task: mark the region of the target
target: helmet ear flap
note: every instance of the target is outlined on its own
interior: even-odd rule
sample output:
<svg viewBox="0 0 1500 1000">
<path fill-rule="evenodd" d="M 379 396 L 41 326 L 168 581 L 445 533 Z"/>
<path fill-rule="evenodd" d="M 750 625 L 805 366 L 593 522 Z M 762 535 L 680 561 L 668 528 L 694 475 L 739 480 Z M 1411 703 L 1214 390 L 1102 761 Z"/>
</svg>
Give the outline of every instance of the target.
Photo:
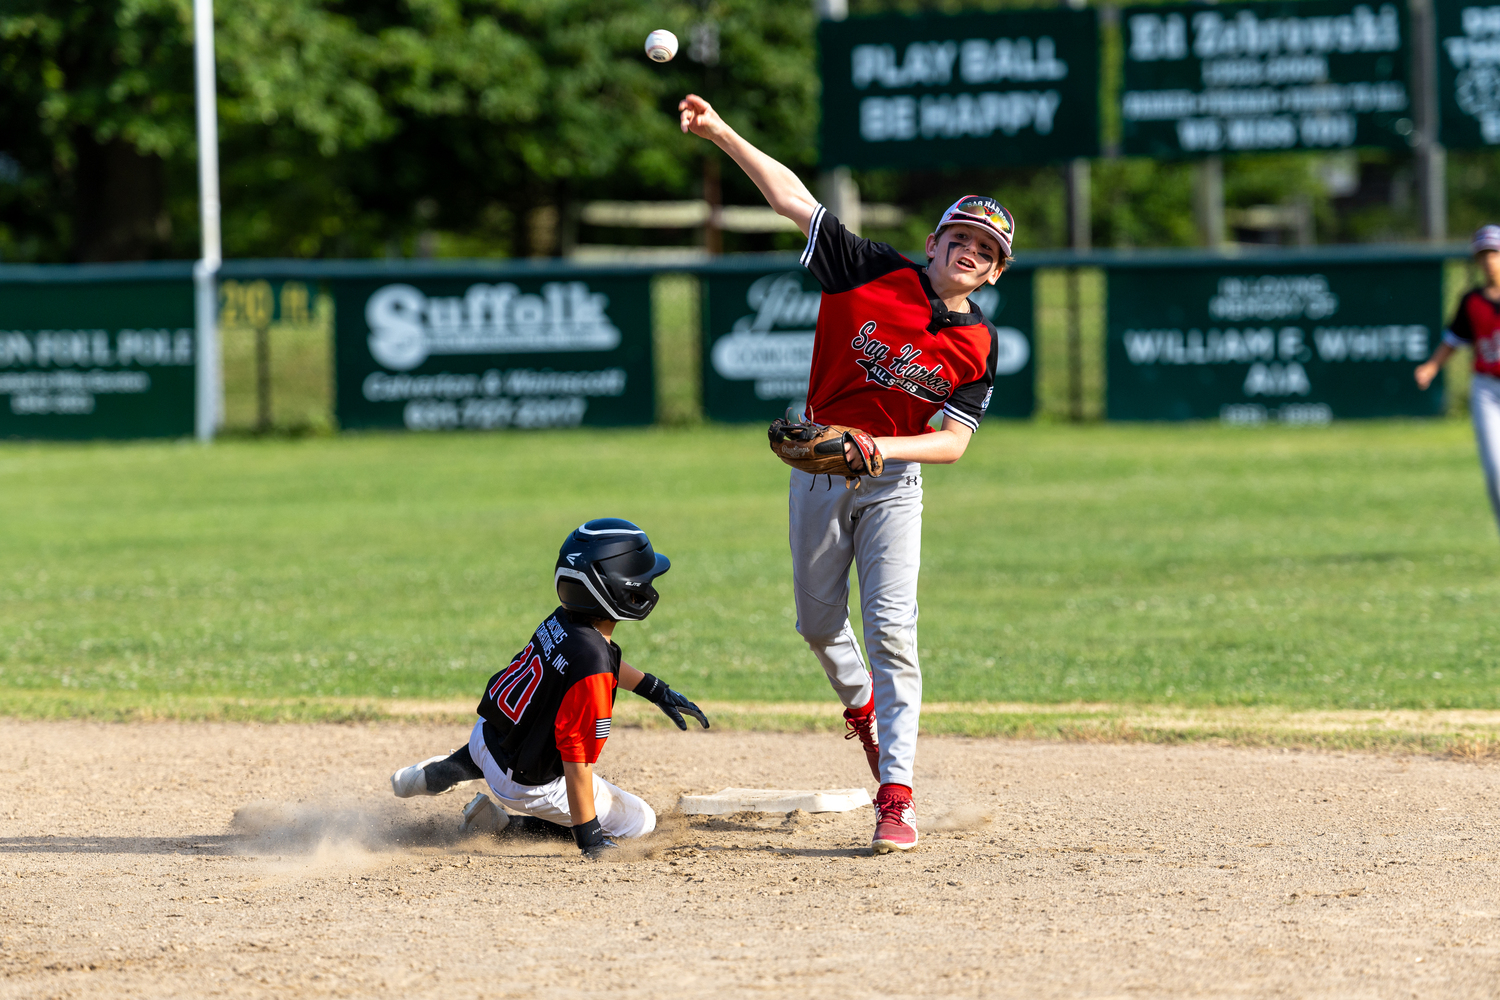
<svg viewBox="0 0 1500 1000">
<path fill-rule="evenodd" d="M 600 606 L 584 584 L 575 579 L 559 575 L 555 581 L 558 598 L 564 607 L 586 614 L 591 611 L 601 617 L 609 617 L 607 611 Z"/>
</svg>

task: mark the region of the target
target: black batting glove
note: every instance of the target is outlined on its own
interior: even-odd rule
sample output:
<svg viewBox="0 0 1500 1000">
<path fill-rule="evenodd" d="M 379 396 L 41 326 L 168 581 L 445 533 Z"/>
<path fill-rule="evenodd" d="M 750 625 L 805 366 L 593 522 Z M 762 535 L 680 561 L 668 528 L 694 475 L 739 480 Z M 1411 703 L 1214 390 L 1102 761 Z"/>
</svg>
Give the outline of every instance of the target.
<svg viewBox="0 0 1500 1000">
<path fill-rule="evenodd" d="M 665 682 L 646 672 L 634 692 L 656 704 L 660 710 L 670 718 L 680 730 L 685 731 L 688 727 L 683 715 L 684 711 L 695 718 L 704 730 L 710 727 L 709 720 L 699 707 L 679 693 L 671 689 Z"/>
<path fill-rule="evenodd" d="M 585 823 L 575 825 L 571 828 L 575 841 L 583 855 L 590 860 L 596 861 L 604 859 L 609 852 L 617 849 L 617 844 L 603 832 L 597 817 Z"/>
<path fill-rule="evenodd" d="M 606 837 L 599 842 L 587 848 L 582 849 L 583 856 L 591 861 L 600 861 L 609 860 L 610 855 L 618 849 L 618 845 L 613 840 Z"/>
<path fill-rule="evenodd" d="M 704 730 L 709 728 L 710 724 L 704 712 L 695 704 L 677 692 L 668 688 L 663 699 L 657 702 L 659 708 L 684 732 L 688 727 L 683 717 L 684 712 L 696 719 Z"/>
</svg>

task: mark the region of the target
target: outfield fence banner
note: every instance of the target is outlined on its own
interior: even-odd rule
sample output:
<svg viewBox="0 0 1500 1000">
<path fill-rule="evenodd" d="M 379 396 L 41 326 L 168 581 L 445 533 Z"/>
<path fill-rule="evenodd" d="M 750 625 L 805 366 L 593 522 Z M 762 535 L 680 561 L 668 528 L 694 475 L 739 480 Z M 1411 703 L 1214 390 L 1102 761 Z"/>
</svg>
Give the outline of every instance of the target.
<svg viewBox="0 0 1500 1000">
<path fill-rule="evenodd" d="M 1099 150 L 1099 49 L 1097 15 L 1092 9 L 1013 11 L 987 14 L 888 16 L 820 22 L 819 30 L 821 86 L 821 164 L 868 168 L 928 168 L 940 165 L 1038 164 L 1096 155 Z"/>
<path fill-rule="evenodd" d="M 89 266 L 49 265 L 0 268 L 0 437 L 44 439 L 106 439 L 189 436 L 194 432 L 195 378 L 195 317 L 190 265 Z"/>
<path fill-rule="evenodd" d="M 582 425 L 643 425 L 655 420 L 650 273 L 613 274 L 555 269 L 538 273 L 401 274 L 328 278 L 335 305 L 336 417 L 341 427 L 425 430 L 568 427 Z"/>
<path fill-rule="evenodd" d="M 1406 3 L 1339 0 L 1294 0 L 1290 2 L 1161 5 L 1127 8 L 1122 12 L 1124 78 L 1120 101 L 1124 154 L 1158 157 L 1204 156 L 1235 152 L 1338 149 L 1364 146 L 1406 148 L 1413 133 L 1413 111 L 1408 90 L 1409 36 Z"/>
<path fill-rule="evenodd" d="M 705 417 L 726 422 L 767 422 L 790 411 L 800 415 L 805 404 L 821 290 L 810 274 L 791 260 L 779 268 L 704 273 L 702 395 Z M 986 286 L 972 296 L 1000 333 L 997 379 L 988 414 L 998 417 L 1028 418 L 1035 409 L 1035 366 L 1033 344 L 1033 273 L 1024 271 L 1004 274 L 996 286 Z"/>
<path fill-rule="evenodd" d="M 1500 6 L 1467 3 L 1462 0 L 1433 0 L 1437 43 L 1437 82 L 1440 117 L 1439 142 L 1449 148 L 1470 148 L 1500 145 Z"/>
<path fill-rule="evenodd" d="M 1107 272 L 1106 418 L 1113 420 L 1219 419 L 1234 423 L 1325 423 L 1335 418 L 1441 415 L 1445 408 L 1442 382 L 1423 392 L 1414 382 L 1414 368 L 1431 354 L 1441 336 L 1442 261 L 1434 260 L 1290 264 L 1220 261 L 1198 266 L 1111 267 Z"/>
</svg>

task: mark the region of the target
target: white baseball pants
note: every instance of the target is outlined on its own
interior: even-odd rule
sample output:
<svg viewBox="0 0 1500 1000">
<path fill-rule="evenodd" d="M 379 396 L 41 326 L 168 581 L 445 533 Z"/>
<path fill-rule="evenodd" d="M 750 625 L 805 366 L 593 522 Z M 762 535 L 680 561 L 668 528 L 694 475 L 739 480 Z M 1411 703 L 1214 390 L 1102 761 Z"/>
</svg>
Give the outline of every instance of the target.
<svg viewBox="0 0 1500 1000">
<path fill-rule="evenodd" d="M 1471 412 L 1478 451 L 1485 478 L 1488 496 L 1494 516 L 1500 523 L 1500 379 L 1488 375 L 1476 373 L 1472 377 L 1470 393 Z"/>
<path fill-rule="evenodd" d="M 919 463 L 889 463 L 879 478 L 863 477 L 859 489 L 847 488 L 842 477 L 816 477 L 793 469 L 789 492 L 789 538 L 792 555 L 797 628 L 824 669 L 845 708 L 864 706 L 874 694 L 882 782 L 911 786 L 920 713 L 922 685 L 917 646 L 917 589 L 921 547 L 922 483 Z M 848 615 L 850 563 L 857 565 L 864 640 L 870 663 L 868 670 Z"/>
<path fill-rule="evenodd" d="M 469 745 L 472 758 L 481 769 L 488 785 L 508 812 L 530 816 L 565 826 L 574 826 L 569 809 L 564 778 L 559 778 L 542 785 L 526 785 L 513 781 L 509 770 L 501 768 L 486 746 L 483 737 L 483 720 L 479 720 L 473 729 Z M 602 829 L 607 836 L 625 838 L 644 836 L 656 828 L 656 813 L 644 800 L 619 788 L 595 774 L 593 779 L 596 814 Z"/>
</svg>

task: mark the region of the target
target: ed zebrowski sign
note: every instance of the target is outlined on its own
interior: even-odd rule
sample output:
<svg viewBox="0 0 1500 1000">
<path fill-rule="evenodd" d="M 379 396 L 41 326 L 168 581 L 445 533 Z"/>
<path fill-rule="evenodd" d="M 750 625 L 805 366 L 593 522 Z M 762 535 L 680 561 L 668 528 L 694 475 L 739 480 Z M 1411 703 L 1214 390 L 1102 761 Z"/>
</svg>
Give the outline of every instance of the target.
<svg viewBox="0 0 1500 1000">
<path fill-rule="evenodd" d="M 705 320 L 704 406 L 706 415 L 715 420 L 740 421 L 770 419 L 788 412 L 800 414 L 805 406 L 821 292 L 807 271 L 799 269 L 758 275 L 709 275 Z M 989 412 L 997 416 L 1029 416 L 1034 406 L 1034 369 L 1031 346 L 1031 274 L 1003 276 L 1004 295 L 997 286 L 984 286 L 971 296 L 997 328 L 998 352 L 995 393 Z M 947 387 L 932 387 L 908 379 L 922 368 L 910 358 L 869 356 L 863 361 L 869 380 L 935 401 L 946 396 Z M 860 330 L 852 345 L 856 351 L 879 345 Z M 1006 323 L 1024 321 L 1026 332 Z"/>
<path fill-rule="evenodd" d="M 1120 106 L 1125 154 L 1167 156 L 1303 149 L 1340 149 L 1361 146 L 1407 147 L 1414 128 L 1407 84 L 1407 21 L 1404 3 L 1301 0 L 1281 3 L 1164 5 L 1124 9 L 1124 83 Z"/>
<path fill-rule="evenodd" d="M 1334 418 L 1433 414 L 1441 412 L 1442 390 L 1417 391 L 1411 370 L 1428 357 L 1437 341 L 1440 265 L 1403 263 L 1396 265 L 1329 265 L 1315 269 L 1251 269 L 1242 264 L 1187 269 L 1117 269 L 1109 273 L 1108 416 L 1112 419 L 1221 419 L 1231 422 L 1325 423 Z"/>
<path fill-rule="evenodd" d="M 452 278 L 384 283 L 337 281 L 338 418 L 344 427 L 400 427 L 417 430 L 567 427 L 588 424 L 650 423 L 654 418 L 654 391 L 651 367 L 649 276 L 584 278 L 524 281 L 464 281 Z"/>
</svg>

